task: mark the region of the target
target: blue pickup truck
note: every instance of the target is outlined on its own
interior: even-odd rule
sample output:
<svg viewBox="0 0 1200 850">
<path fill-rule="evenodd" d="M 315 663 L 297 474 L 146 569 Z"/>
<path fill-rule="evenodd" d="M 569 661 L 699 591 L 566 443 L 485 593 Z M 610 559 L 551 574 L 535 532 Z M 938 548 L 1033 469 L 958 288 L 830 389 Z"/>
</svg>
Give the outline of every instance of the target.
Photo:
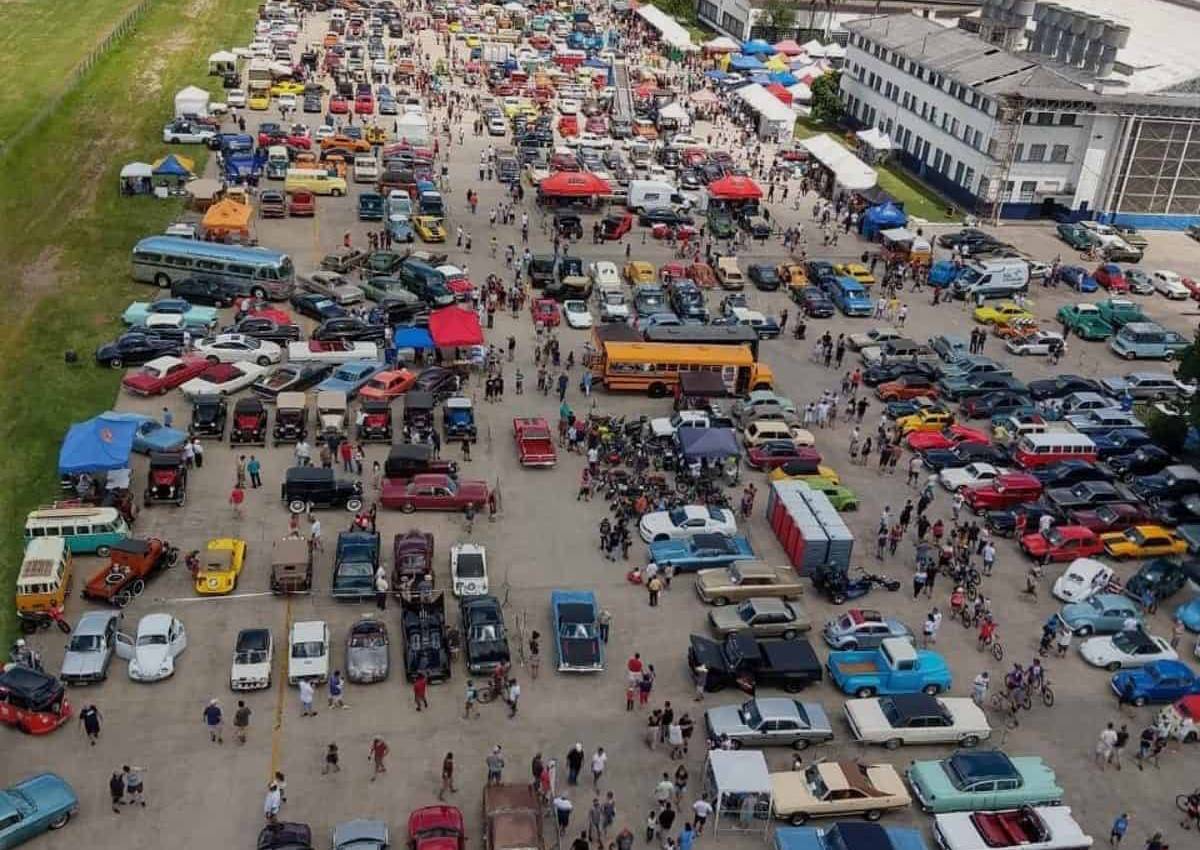
<svg viewBox="0 0 1200 850">
<path fill-rule="evenodd" d="M 904 638 L 889 638 L 882 641 L 879 647 L 871 650 L 831 652 L 826 666 L 832 682 L 845 693 L 861 698 L 883 695 L 923 692 L 933 695 L 949 690 L 952 682 L 951 672 L 943 658 L 935 652 L 915 649 L 911 642 Z"/>
</svg>

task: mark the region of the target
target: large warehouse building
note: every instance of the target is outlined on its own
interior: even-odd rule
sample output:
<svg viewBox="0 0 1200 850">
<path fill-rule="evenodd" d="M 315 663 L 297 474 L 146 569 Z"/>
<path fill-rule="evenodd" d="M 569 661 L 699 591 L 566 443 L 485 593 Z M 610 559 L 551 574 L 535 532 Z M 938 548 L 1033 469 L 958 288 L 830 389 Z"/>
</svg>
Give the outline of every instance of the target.
<svg viewBox="0 0 1200 850">
<path fill-rule="evenodd" d="M 1149 228 L 1180 228 L 1200 222 L 1200 51 L 1194 42 L 1200 30 L 1200 3 L 1188 0 L 1067 0 L 1052 3 L 1029 0 L 985 0 L 980 15 L 961 18 L 954 28 L 911 14 L 886 15 L 846 22 L 849 38 L 840 91 L 853 122 L 879 128 L 891 138 L 897 160 L 965 207 L 994 218 L 1091 217 Z"/>
</svg>

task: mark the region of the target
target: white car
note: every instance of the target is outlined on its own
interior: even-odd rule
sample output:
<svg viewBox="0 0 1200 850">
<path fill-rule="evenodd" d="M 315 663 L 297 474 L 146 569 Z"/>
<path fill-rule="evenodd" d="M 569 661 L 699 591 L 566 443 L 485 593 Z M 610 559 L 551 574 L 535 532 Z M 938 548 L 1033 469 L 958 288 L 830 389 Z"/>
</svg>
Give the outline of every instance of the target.
<svg viewBox="0 0 1200 850">
<path fill-rule="evenodd" d="M 298 684 L 302 678 L 317 682 L 325 682 L 328 678 L 330 662 L 330 639 L 328 625 L 323 621 L 299 621 L 293 623 L 289 635 L 288 682 L 293 685 Z"/>
<path fill-rule="evenodd" d="M 1054 331 L 1038 330 L 1027 336 L 1010 338 L 1006 343 L 1006 349 L 1011 353 L 1023 356 L 1028 355 L 1048 355 L 1056 351 L 1066 352 L 1068 347 L 1061 334 Z"/>
<path fill-rule="evenodd" d="M 601 322 L 626 322 L 630 317 L 630 308 L 624 293 L 617 289 L 602 289 L 599 294 Z"/>
<path fill-rule="evenodd" d="M 450 567 L 453 593 L 457 597 L 483 595 L 488 593 L 488 580 L 486 550 L 482 546 L 467 543 L 453 545 L 450 550 Z"/>
<path fill-rule="evenodd" d="M 1085 601 L 1098 593 L 1105 591 L 1114 575 L 1114 570 L 1109 566 L 1097 560 L 1089 558 L 1078 558 L 1071 562 L 1064 573 L 1054 582 L 1052 593 L 1055 598 L 1070 603 Z"/>
<path fill-rule="evenodd" d="M 271 341 L 259 339 L 241 334 L 229 333 L 205 338 L 194 343 L 196 351 L 212 363 L 254 362 L 261 366 L 267 366 L 277 363 L 281 360 L 282 353 L 279 345 Z"/>
<path fill-rule="evenodd" d="M 323 141 L 324 139 L 331 138 L 336 134 L 335 128 L 326 124 L 322 124 L 313 131 L 313 140 L 317 142 Z"/>
<path fill-rule="evenodd" d="M 499 117 L 494 117 L 488 120 L 487 127 L 489 135 L 494 136 L 504 136 L 507 132 L 507 125 L 503 119 Z"/>
<path fill-rule="evenodd" d="M 561 115 L 576 115 L 580 108 L 580 102 L 572 98 L 561 98 L 558 104 L 558 110 Z"/>
<path fill-rule="evenodd" d="M 656 417 L 649 422 L 652 436 L 659 439 L 671 437 L 675 435 L 679 427 L 686 426 L 705 428 L 710 427 L 710 418 L 708 414 L 702 411 L 688 410 L 681 410 L 669 417 Z"/>
<path fill-rule="evenodd" d="M 175 671 L 175 660 L 187 647 L 187 636 L 183 624 L 170 614 L 156 613 L 143 616 L 139 622 L 135 638 L 118 631 L 116 642 L 116 654 L 129 662 L 128 670 L 130 679 L 141 682 L 151 682 L 169 678 Z"/>
<path fill-rule="evenodd" d="M 606 149 L 612 146 L 612 140 L 608 137 L 588 132 L 584 132 L 575 137 L 571 137 L 567 139 L 567 144 L 586 148 L 601 149 Z"/>
<path fill-rule="evenodd" d="M 226 90 L 226 101 L 229 107 L 245 107 L 246 103 L 246 94 L 244 90 L 239 88 Z"/>
<path fill-rule="evenodd" d="M 998 468 L 990 464 L 979 462 L 975 462 L 961 468 L 943 470 L 938 477 L 942 486 L 953 493 L 960 488 L 971 487 L 988 483 L 1008 470 L 1004 468 Z"/>
<path fill-rule="evenodd" d="M 619 268 L 615 263 L 608 261 L 592 262 L 588 268 L 588 273 L 596 287 L 614 286 L 620 288 L 622 284 Z"/>
<path fill-rule="evenodd" d="M 954 743 L 971 748 L 991 736 L 991 729 L 984 711 L 969 698 L 937 697 L 922 693 L 845 700 L 844 711 L 853 739 L 865 743 L 882 744 L 892 750 L 906 744 Z"/>
<path fill-rule="evenodd" d="M 1157 660 L 1177 660 L 1178 656 L 1167 639 L 1152 635 L 1140 628 L 1119 632 L 1115 634 L 1089 638 L 1080 645 L 1080 653 L 1084 660 L 1090 664 L 1111 671 L 1140 667 Z"/>
<path fill-rule="evenodd" d="M 360 287 L 352 283 L 342 275 L 336 272 L 321 270 L 300 278 L 301 286 L 309 291 L 324 295 L 339 305 L 347 305 L 361 302 L 364 298 L 364 292 Z"/>
<path fill-rule="evenodd" d="M 1153 272 L 1151 277 L 1155 290 L 1171 300 L 1185 300 L 1189 297 L 1190 293 L 1186 286 L 1182 283 L 1182 277 L 1174 271 L 1160 269 Z"/>
<path fill-rule="evenodd" d="M 239 631 L 235 643 L 231 667 L 230 682 L 231 689 L 235 691 L 262 690 L 271 687 L 273 660 L 273 638 L 270 630 L 266 628 L 250 628 Z"/>
<path fill-rule="evenodd" d="M 563 311 L 566 322 L 570 328 L 585 329 L 593 327 L 593 318 L 585 301 L 579 300 L 568 300 L 563 302 Z"/>
<path fill-rule="evenodd" d="M 353 166 L 353 181 L 357 183 L 373 183 L 378 180 L 380 174 L 378 161 L 371 155 L 362 155 L 354 157 Z"/>
<path fill-rule="evenodd" d="M 188 328 L 185 317 L 181 314 L 161 313 L 147 315 L 140 326 L 147 331 L 174 332 L 181 335 L 184 330 L 195 333 L 194 329 Z"/>
<path fill-rule="evenodd" d="M 665 511 L 650 512 L 644 515 L 639 524 L 639 532 L 643 540 L 648 543 L 676 539 L 688 539 L 698 534 L 715 533 L 730 536 L 737 535 L 737 525 L 735 515 L 731 510 L 700 505 L 687 505 Z"/>
<path fill-rule="evenodd" d="M 280 110 L 286 109 L 294 112 L 297 106 L 296 95 L 292 94 L 282 94 L 275 97 L 275 103 Z"/>
<path fill-rule="evenodd" d="M 302 362 L 316 362 L 340 365 L 357 360 L 379 360 L 378 346 L 372 342 L 333 340 L 322 341 L 308 340 L 288 343 L 288 360 L 293 363 Z"/>
<path fill-rule="evenodd" d="M 243 362 L 215 364 L 197 377 L 181 385 L 181 392 L 190 399 L 201 395 L 230 395 L 249 386 L 270 370 L 270 367 L 261 366 L 256 363 Z"/>
<path fill-rule="evenodd" d="M 173 144 L 201 144 L 206 143 L 216 135 L 216 131 L 210 127 L 183 119 L 177 119 L 164 126 L 162 133 L 162 139 L 164 143 Z"/>
<path fill-rule="evenodd" d="M 874 327 L 863 333 L 853 333 L 846 336 L 848 346 L 853 350 L 860 350 L 869 346 L 882 346 L 886 341 L 903 338 L 903 334 L 898 330 L 890 326 Z"/>
<path fill-rule="evenodd" d="M 936 815 L 933 830 L 937 846 L 943 850 L 1005 850 L 1018 847 L 1022 850 L 1085 850 L 1093 845 L 1094 839 L 1085 833 L 1073 817 L 1069 806 L 1023 806 L 1019 808 L 1000 811 L 956 812 Z"/>
</svg>

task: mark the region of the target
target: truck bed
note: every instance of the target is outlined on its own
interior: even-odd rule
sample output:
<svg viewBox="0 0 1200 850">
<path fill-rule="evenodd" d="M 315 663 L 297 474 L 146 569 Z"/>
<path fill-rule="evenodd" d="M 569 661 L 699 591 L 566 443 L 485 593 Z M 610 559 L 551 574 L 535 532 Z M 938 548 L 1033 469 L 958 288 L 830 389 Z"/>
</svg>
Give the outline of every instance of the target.
<svg viewBox="0 0 1200 850">
<path fill-rule="evenodd" d="M 843 675 L 853 675 L 874 674 L 880 672 L 880 667 L 873 662 L 867 661 L 854 661 L 842 663 L 831 661 L 830 664 L 832 670 Z"/>
</svg>

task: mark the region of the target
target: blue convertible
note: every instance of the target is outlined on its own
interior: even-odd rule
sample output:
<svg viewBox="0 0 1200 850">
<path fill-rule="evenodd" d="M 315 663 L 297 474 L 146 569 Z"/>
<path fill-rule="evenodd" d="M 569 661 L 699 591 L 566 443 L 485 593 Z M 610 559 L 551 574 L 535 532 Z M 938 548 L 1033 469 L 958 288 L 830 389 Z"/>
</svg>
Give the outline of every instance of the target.
<svg viewBox="0 0 1200 850">
<path fill-rule="evenodd" d="M 78 810 L 78 799 L 72 788 L 65 780 L 53 773 L 42 773 L 30 777 L 0 791 L 0 848 L 13 848 L 49 830 L 61 829 Z"/>
<path fill-rule="evenodd" d="M 1140 668 L 1119 671 L 1111 678 L 1111 687 L 1118 696 L 1126 693 L 1128 687 L 1132 684 L 1132 705 L 1141 706 L 1150 703 L 1170 703 L 1184 696 L 1200 694 L 1200 678 L 1186 665 L 1179 661 L 1165 659 L 1152 662 Z"/>
<path fill-rule="evenodd" d="M 564 672 L 599 672 L 605 668 L 605 645 L 600 635 L 599 622 L 600 609 L 594 593 L 590 591 L 553 590 L 551 594 L 552 617 L 558 661 L 558 670 Z"/>
<path fill-rule="evenodd" d="M 755 559 L 755 555 L 748 539 L 744 537 L 731 537 L 720 534 L 698 534 L 688 539 L 659 541 L 649 544 L 649 557 L 660 569 L 670 564 L 677 573 L 697 571 L 701 569 L 725 567 L 738 561 Z"/>
<path fill-rule="evenodd" d="M 374 376 L 385 368 L 385 364 L 377 361 L 352 361 L 337 368 L 335 372 L 316 387 L 316 391 L 338 391 L 345 392 L 348 398 L 353 398 L 364 385 Z"/>
</svg>

